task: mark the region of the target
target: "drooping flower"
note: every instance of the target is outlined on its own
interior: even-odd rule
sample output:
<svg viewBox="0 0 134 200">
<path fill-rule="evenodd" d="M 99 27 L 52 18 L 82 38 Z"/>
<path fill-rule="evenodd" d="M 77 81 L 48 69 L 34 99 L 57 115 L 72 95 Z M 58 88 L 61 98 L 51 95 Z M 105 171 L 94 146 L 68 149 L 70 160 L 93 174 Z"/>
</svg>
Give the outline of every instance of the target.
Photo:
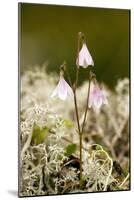
<svg viewBox="0 0 134 200">
<path fill-rule="evenodd" d="M 84 68 L 86 68 L 90 65 L 94 66 L 94 62 L 90 53 L 86 45 L 86 43 L 83 43 L 83 45 L 79 53 L 79 60 L 77 57 L 77 61 L 80 67 L 81 66 Z"/>
<path fill-rule="evenodd" d="M 97 79 L 93 80 L 95 79 L 91 80 L 90 86 L 90 90 L 88 102 L 88 107 L 91 108 L 91 106 L 94 110 L 99 109 L 100 109 L 100 107 L 104 104 L 108 104 L 107 98 L 106 97 L 104 91 L 100 89 L 98 84 L 96 80 Z"/>
<path fill-rule="evenodd" d="M 53 92 L 51 96 L 52 97 L 57 96 L 62 100 L 66 100 L 67 97 L 72 97 L 73 95 L 73 91 L 71 87 L 69 85 L 65 80 L 63 76 L 60 76 L 60 78 L 59 82 L 57 86 Z"/>
</svg>

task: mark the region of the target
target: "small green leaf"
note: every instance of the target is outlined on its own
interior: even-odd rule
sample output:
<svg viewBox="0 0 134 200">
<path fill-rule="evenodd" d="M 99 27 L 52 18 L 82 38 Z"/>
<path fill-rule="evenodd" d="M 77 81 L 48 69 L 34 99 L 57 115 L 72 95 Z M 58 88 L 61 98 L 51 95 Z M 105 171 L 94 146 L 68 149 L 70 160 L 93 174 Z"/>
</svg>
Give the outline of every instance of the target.
<svg viewBox="0 0 134 200">
<path fill-rule="evenodd" d="M 43 143 L 47 135 L 48 131 L 48 127 L 46 126 L 41 128 L 41 127 L 36 124 L 34 124 L 33 129 L 31 143 L 35 145 L 37 145 Z"/>
<path fill-rule="evenodd" d="M 70 120 L 66 120 L 65 118 L 64 123 L 64 125 L 69 128 L 75 127 L 74 126 L 74 125 L 72 121 Z"/>
<path fill-rule="evenodd" d="M 66 148 L 66 155 L 69 156 L 73 154 L 73 152 L 74 154 L 77 148 L 77 145 L 75 144 L 69 144 Z"/>
<path fill-rule="evenodd" d="M 57 160 L 62 160 L 63 158 L 63 156 L 59 155 L 57 156 Z"/>
<path fill-rule="evenodd" d="M 122 172 L 125 178 L 128 174 L 128 170 L 122 170 Z"/>
</svg>

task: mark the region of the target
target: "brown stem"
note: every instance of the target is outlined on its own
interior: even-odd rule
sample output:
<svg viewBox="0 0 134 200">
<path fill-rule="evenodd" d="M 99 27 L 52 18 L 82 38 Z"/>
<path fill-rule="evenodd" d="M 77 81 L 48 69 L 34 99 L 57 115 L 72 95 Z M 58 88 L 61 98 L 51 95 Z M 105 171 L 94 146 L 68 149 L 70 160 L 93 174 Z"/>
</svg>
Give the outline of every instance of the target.
<svg viewBox="0 0 134 200">
<path fill-rule="evenodd" d="M 79 135 L 80 133 L 80 127 L 79 118 L 78 109 L 77 102 L 76 91 L 72 91 L 74 92 L 74 103 L 75 107 L 76 117 L 78 129 Z"/>
<path fill-rule="evenodd" d="M 75 84 L 73 89 L 74 95 L 74 101 L 76 116 L 77 124 L 78 128 L 79 138 L 79 145 L 80 159 L 80 187 L 82 183 L 82 137 L 80 129 L 79 116 L 78 111 L 77 100 L 76 93 L 76 89 L 78 78 L 79 73 L 79 69 L 77 66 L 76 79 Z"/>
<path fill-rule="evenodd" d="M 75 107 L 76 117 L 78 129 L 79 134 L 80 136 L 80 126 L 79 119 L 78 108 L 77 103 L 76 90 L 78 81 L 79 73 L 79 55 L 80 43 L 80 39 L 81 33 L 78 33 L 78 37 L 77 50 L 77 63 L 76 61 L 77 66 L 76 75 L 76 79 L 73 87 L 74 99 L 74 103 Z"/>
<path fill-rule="evenodd" d="M 75 108 L 77 123 L 79 135 L 79 145 L 80 159 L 80 187 L 82 184 L 82 135 L 80 129 L 79 117 L 78 113 L 77 100 L 76 96 L 76 92 L 74 89 L 74 100 Z"/>
<path fill-rule="evenodd" d="M 79 73 L 79 57 L 80 45 L 81 33 L 78 33 L 78 37 L 77 52 L 77 59 L 76 63 L 77 67 L 76 74 L 76 78 L 73 89 L 74 95 L 74 101 L 76 116 L 77 123 L 79 135 L 79 144 L 80 160 L 80 187 L 82 184 L 82 136 L 80 128 L 79 118 L 78 109 L 77 103 L 76 90 L 78 81 Z"/>
</svg>

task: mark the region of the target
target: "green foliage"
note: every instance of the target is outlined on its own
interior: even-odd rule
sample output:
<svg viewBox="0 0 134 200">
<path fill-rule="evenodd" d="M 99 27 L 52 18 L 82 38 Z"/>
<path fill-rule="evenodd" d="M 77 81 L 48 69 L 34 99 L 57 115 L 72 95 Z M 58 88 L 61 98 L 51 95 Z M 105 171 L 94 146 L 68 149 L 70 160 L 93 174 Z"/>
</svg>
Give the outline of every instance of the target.
<svg viewBox="0 0 134 200">
<path fill-rule="evenodd" d="M 70 120 L 65 119 L 64 121 L 64 125 L 68 128 L 73 128 L 74 126 L 73 122 Z"/>
<path fill-rule="evenodd" d="M 32 134 L 32 138 L 31 142 L 32 144 L 37 145 L 43 143 L 48 133 L 48 127 L 47 126 L 40 128 L 41 127 L 36 124 L 34 124 Z"/>
<path fill-rule="evenodd" d="M 66 148 L 66 155 L 69 156 L 76 152 L 77 146 L 76 144 L 69 144 Z"/>
</svg>

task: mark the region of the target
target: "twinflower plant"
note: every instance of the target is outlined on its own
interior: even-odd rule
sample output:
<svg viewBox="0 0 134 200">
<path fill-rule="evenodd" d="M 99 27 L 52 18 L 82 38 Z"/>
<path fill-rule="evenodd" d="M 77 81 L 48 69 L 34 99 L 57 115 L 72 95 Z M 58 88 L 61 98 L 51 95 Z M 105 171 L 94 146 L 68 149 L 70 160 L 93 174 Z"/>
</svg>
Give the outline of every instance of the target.
<svg viewBox="0 0 134 200">
<path fill-rule="evenodd" d="M 95 109 L 99 110 L 103 104 L 108 104 L 108 101 L 103 90 L 99 88 L 99 84 L 96 79 L 96 75 L 92 72 L 92 67 L 94 66 L 94 62 L 90 52 L 89 51 L 87 47 L 85 37 L 83 33 L 79 32 L 78 34 L 77 42 L 77 46 L 76 67 L 76 75 L 74 83 L 71 82 L 70 76 L 67 70 L 67 67 L 64 67 L 64 63 L 62 68 L 60 68 L 60 75 L 59 82 L 56 88 L 53 92 L 51 96 L 52 97 L 58 96 L 61 100 L 66 100 L 68 96 L 69 97 L 73 97 L 74 101 L 74 105 L 76 117 L 77 125 L 77 131 L 79 135 L 79 153 L 80 173 L 80 188 L 82 188 L 84 182 L 83 175 L 83 170 L 82 147 L 82 138 L 85 124 L 86 120 L 87 112 L 91 109 L 95 110 Z M 79 111 L 79 105 L 78 105 L 76 92 L 78 84 L 79 78 L 79 70 L 80 66 L 84 68 L 90 67 L 88 76 L 89 84 L 87 93 L 86 104 L 85 108 L 83 121 L 81 125 L 80 126 Z M 68 84 L 64 78 L 64 73 L 66 73 L 69 81 L 70 85 Z"/>
</svg>

